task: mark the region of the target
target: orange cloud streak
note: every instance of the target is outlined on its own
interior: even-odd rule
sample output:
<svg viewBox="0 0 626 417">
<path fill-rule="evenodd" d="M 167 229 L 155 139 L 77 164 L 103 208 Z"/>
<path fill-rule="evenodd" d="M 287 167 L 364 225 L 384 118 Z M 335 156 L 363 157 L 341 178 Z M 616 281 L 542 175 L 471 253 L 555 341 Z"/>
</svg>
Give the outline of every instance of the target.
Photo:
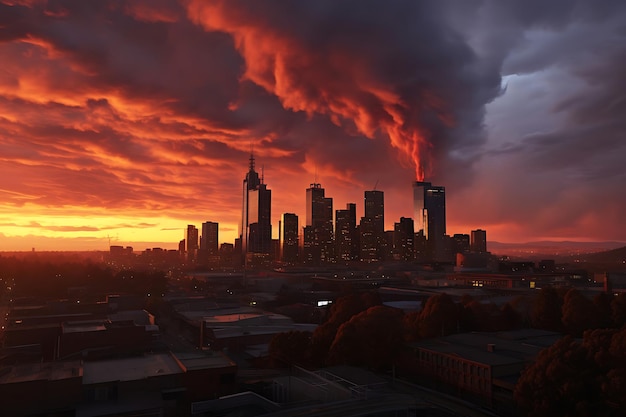
<svg viewBox="0 0 626 417">
<path fill-rule="evenodd" d="M 318 52 L 249 14 L 233 7 L 226 1 L 207 2 L 199 0 L 192 0 L 188 5 L 188 13 L 191 20 L 203 26 L 206 30 L 227 32 L 233 36 L 237 48 L 245 60 L 246 66 L 243 78 L 254 82 L 279 98 L 284 108 L 296 111 L 306 112 L 309 117 L 316 113 L 326 115 L 335 123 L 348 129 L 352 123 L 357 131 L 371 139 L 381 132 L 390 140 L 391 145 L 402 152 L 414 164 L 417 178 L 421 180 L 431 172 L 430 151 L 432 147 L 428 132 L 411 120 L 411 106 L 400 98 L 392 85 L 381 82 L 369 71 L 368 65 L 348 50 L 339 47 L 335 50 Z M 434 112 L 445 125 L 452 125 L 452 120 L 443 103 L 434 93 L 428 92 L 419 96 L 419 107 L 425 111 Z"/>
</svg>

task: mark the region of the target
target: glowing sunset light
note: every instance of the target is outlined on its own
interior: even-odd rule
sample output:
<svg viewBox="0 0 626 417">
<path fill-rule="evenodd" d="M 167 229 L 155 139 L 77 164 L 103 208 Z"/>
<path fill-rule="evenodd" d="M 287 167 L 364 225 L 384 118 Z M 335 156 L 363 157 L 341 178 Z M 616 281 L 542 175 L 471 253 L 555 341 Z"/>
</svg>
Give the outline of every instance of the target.
<svg viewBox="0 0 626 417">
<path fill-rule="evenodd" d="M 514 6 L 440 0 L 362 0 L 297 2 L 241 0 L 82 1 L 0 1 L 0 250 L 105 250 L 109 242 L 142 250 L 152 246 L 175 249 L 188 224 L 218 221 L 220 241 L 233 243 L 241 220 L 242 186 L 251 149 L 271 191 L 273 235 L 277 237 L 279 220 L 285 211 L 305 217 L 305 191 L 312 182 L 322 183 L 336 210 L 356 202 L 358 218 L 363 215 L 363 192 L 374 187 L 385 192 L 385 229 L 390 230 L 401 217 L 413 217 L 411 183 L 417 179 L 446 186 L 448 235 L 486 228 L 491 240 L 520 241 L 542 238 L 626 241 L 626 221 L 624 111 L 620 96 L 626 89 L 623 73 L 626 42 L 623 27 L 626 9 L 623 1 L 596 10 L 580 2 L 537 8 L 523 2 Z"/>
</svg>

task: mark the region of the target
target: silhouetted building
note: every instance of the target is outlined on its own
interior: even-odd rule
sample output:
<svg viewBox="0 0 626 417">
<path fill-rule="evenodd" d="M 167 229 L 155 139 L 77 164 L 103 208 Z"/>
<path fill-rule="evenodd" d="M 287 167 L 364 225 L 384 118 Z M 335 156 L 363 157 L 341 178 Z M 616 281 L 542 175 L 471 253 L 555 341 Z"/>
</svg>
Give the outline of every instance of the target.
<svg viewBox="0 0 626 417">
<path fill-rule="evenodd" d="M 193 225 L 188 225 L 186 233 L 186 247 L 187 259 L 192 262 L 196 257 L 197 251 L 199 247 L 199 236 L 198 229 Z"/>
<path fill-rule="evenodd" d="M 481 229 L 471 230 L 471 235 L 470 250 L 473 252 L 478 252 L 482 253 L 487 252 L 487 244 L 486 231 Z"/>
<path fill-rule="evenodd" d="M 245 255 L 249 253 L 270 254 L 272 246 L 271 241 L 271 192 L 255 170 L 255 160 L 252 154 L 250 156 L 249 170 L 243 182 L 243 208 L 241 228 L 240 234 L 242 239 L 242 253 Z"/>
<path fill-rule="evenodd" d="M 379 259 L 378 252 L 378 244 L 379 240 L 377 237 L 375 225 L 373 219 L 365 217 L 362 217 L 359 225 L 360 239 L 360 259 L 363 261 L 375 261 Z"/>
<path fill-rule="evenodd" d="M 470 236 L 467 234 L 455 234 L 452 236 L 453 248 L 453 253 L 464 253 L 470 251 Z"/>
<path fill-rule="evenodd" d="M 293 263 L 297 262 L 298 258 L 299 241 L 298 240 L 298 216 L 293 213 L 283 213 L 283 231 L 282 254 L 282 261 L 286 263 Z"/>
<path fill-rule="evenodd" d="M 334 261 L 333 216 L 333 205 L 332 198 L 325 197 L 325 192 L 319 183 L 313 183 L 306 191 L 306 226 L 311 228 L 310 232 L 304 234 L 304 250 L 308 251 L 304 260 L 308 262 L 317 263 L 324 263 Z"/>
<path fill-rule="evenodd" d="M 393 244 L 394 252 L 394 258 L 405 261 L 409 261 L 414 259 L 414 221 L 410 218 L 401 217 L 399 222 L 394 224 Z"/>
<path fill-rule="evenodd" d="M 352 203 L 348 203 L 346 209 L 340 210 L 336 210 L 335 215 L 335 233 L 336 255 L 337 260 L 346 261 L 350 261 L 358 259 L 358 248 L 356 236 L 356 204 Z"/>
<path fill-rule="evenodd" d="M 384 240 L 384 194 L 382 191 L 372 190 L 364 192 L 365 208 L 365 212 L 360 224 L 361 236 L 360 247 L 361 259 L 369 261 L 380 260 L 384 259 L 382 247 L 386 246 Z"/>
<path fill-rule="evenodd" d="M 209 255 L 214 255 L 218 253 L 218 223 L 214 222 L 207 221 L 202 224 L 202 235 L 200 243 L 200 249 L 208 251 Z"/>
<path fill-rule="evenodd" d="M 422 230 L 427 243 L 427 255 L 431 260 L 438 261 L 446 260 L 446 247 L 445 243 L 446 225 L 445 187 L 441 186 L 434 186 L 429 182 L 416 181 L 413 186 L 414 190 L 414 199 L 415 225 L 416 231 Z"/>
</svg>

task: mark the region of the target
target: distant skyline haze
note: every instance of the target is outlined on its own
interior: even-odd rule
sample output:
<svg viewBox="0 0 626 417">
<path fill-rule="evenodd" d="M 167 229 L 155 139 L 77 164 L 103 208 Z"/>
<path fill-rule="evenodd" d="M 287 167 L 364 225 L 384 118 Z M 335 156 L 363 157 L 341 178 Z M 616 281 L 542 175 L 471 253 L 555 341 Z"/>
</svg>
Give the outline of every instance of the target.
<svg viewBox="0 0 626 417">
<path fill-rule="evenodd" d="M 385 230 L 392 230 L 401 217 L 413 217 L 413 182 L 426 180 L 446 188 L 447 234 L 485 229 L 489 240 L 512 242 L 540 240 L 626 241 L 626 139 L 626 2 L 619 0 L 498 1 L 494 0 L 363 0 L 294 2 L 283 0 L 137 0 L 133 1 L 35 0 L 0 0 L 0 250 L 107 250 L 110 243 L 142 250 L 151 247 L 176 248 L 190 223 L 219 222 L 219 241 L 232 243 L 237 236 L 242 214 L 241 190 L 252 146 L 257 169 L 272 192 L 272 235 L 276 238 L 282 213 L 294 213 L 305 220 L 306 188 L 319 182 L 337 209 L 356 202 L 358 219 L 364 215 L 364 191 L 376 189 L 385 192 Z"/>
</svg>

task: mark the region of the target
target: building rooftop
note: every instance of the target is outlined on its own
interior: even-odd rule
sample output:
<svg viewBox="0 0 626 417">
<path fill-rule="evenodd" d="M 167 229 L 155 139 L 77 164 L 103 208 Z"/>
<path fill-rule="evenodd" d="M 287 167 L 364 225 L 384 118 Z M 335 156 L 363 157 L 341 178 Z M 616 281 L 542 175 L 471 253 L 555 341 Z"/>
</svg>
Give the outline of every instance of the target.
<svg viewBox="0 0 626 417">
<path fill-rule="evenodd" d="M 415 347 L 426 349 L 457 356 L 473 361 L 493 366 L 525 362 L 532 359 L 544 348 L 550 346 L 560 338 L 560 334 L 548 331 L 531 329 L 520 329 L 511 331 L 490 333 L 486 332 L 477 332 L 454 334 L 446 337 L 426 340 L 415 343 Z"/>
<path fill-rule="evenodd" d="M 520 359 L 516 357 L 507 356 L 493 352 L 489 352 L 486 348 L 484 350 L 471 346 L 451 343 L 441 339 L 433 339 L 416 343 L 419 348 L 459 357 L 470 361 L 490 366 L 499 366 L 520 363 Z"/>
<path fill-rule="evenodd" d="M 207 352 L 193 352 L 177 353 L 173 356 L 179 361 L 182 366 L 184 371 L 198 370 L 202 369 L 221 368 L 232 366 L 236 366 L 236 364 L 220 352 L 209 351 Z"/>
<path fill-rule="evenodd" d="M 106 327 L 103 320 L 99 320 L 95 321 L 71 321 L 63 323 L 62 327 L 62 331 L 64 334 L 69 333 L 80 333 L 89 332 L 106 331 Z"/>
<path fill-rule="evenodd" d="M 32 363 L 14 366 L 3 367 L 0 373 L 0 384 L 17 383 L 31 381 L 44 380 L 51 381 L 79 377 L 83 374 L 80 361 L 69 361 L 65 362 L 54 362 Z"/>
<path fill-rule="evenodd" d="M 90 362 L 85 362 L 83 366 L 83 385 L 115 381 L 126 381 L 146 379 L 151 377 L 175 374 L 183 372 L 177 361 L 170 354 L 164 353 L 136 357 Z"/>
</svg>

